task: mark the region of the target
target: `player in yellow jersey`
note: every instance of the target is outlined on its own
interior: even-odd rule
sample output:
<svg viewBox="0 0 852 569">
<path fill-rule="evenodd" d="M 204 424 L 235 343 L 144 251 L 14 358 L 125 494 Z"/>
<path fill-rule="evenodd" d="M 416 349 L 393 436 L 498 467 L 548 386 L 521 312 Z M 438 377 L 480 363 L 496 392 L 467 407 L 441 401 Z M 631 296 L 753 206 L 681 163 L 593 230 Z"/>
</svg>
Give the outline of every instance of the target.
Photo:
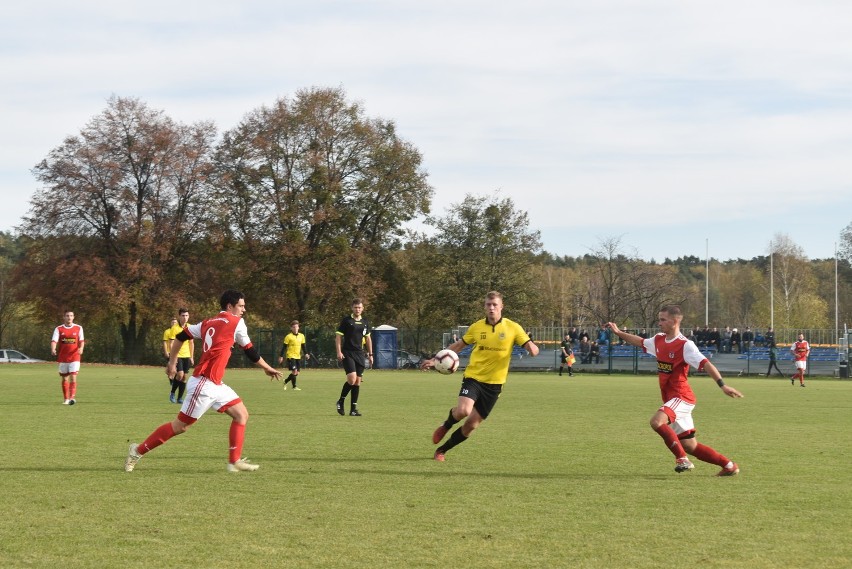
<svg viewBox="0 0 852 569">
<path fill-rule="evenodd" d="M 176 373 L 174 377 L 170 378 L 171 386 L 170 396 L 169 398 L 172 403 L 183 403 L 188 375 L 189 370 L 194 364 L 194 344 L 192 338 L 188 341 L 184 342 L 178 354 Z M 190 316 L 187 308 L 179 308 L 179 318 L 172 318 L 172 326 L 164 332 L 163 341 L 163 345 L 166 356 L 168 359 L 172 343 L 177 335 L 182 331 L 187 324 Z"/>
<path fill-rule="evenodd" d="M 301 389 L 297 387 L 297 377 L 300 373 L 302 352 L 306 342 L 304 334 L 299 332 L 300 323 L 296 320 L 291 322 L 291 331 L 283 340 L 282 346 L 278 362 L 279 364 L 283 363 L 285 355 L 287 359 L 287 367 L 290 371 L 290 373 L 284 382 L 284 388 L 286 391 L 288 382 L 292 382 L 294 392 Z M 309 359 L 310 355 L 305 352 L 305 358 Z"/>
<path fill-rule="evenodd" d="M 468 345 L 474 345 L 468 366 L 465 370 L 457 405 L 451 409 L 447 420 L 434 431 L 432 438 L 433 444 L 439 444 L 454 424 L 466 419 L 462 426 L 455 430 L 447 441 L 436 450 L 434 456 L 435 460 L 444 462 L 446 452 L 466 440 L 487 417 L 495 405 L 507 378 L 512 352 L 515 345 L 524 347 L 531 356 L 538 355 L 539 349 L 519 324 L 502 316 L 503 298 L 501 293 L 492 291 L 487 294 L 484 306 L 487 317 L 472 324 L 462 338 L 450 345 L 448 349 L 458 352 Z M 435 359 L 423 361 L 422 369 L 434 368 Z"/>
</svg>

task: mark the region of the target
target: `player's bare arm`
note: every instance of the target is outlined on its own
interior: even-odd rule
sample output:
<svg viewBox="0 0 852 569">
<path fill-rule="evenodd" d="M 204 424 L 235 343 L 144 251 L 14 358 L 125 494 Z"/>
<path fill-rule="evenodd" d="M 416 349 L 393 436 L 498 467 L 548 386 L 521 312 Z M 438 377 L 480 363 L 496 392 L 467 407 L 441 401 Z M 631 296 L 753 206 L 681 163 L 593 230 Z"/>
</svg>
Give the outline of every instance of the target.
<svg viewBox="0 0 852 569">
<path fill-rule="evenodd" d="M 724 383 L 721 373 L 718 370 L 712 363 L 706 362 L 703 369 L 718 385 L 727 396 L 734 398 L 741 398 L 745 396 L 736 389 Z"/>
<path fill-rule="evenodd" d="M 457 354 L 468 345 L 462 340 L 457 340 L 457 341 L 446 347 L 446 349 L 456 352 Z M 421 370 L 427 370 L 433 368 L 435 364 L 435 358 L 430 358 L 422 361 L 420 366 Z"/>
<path fill-rule="evenodd" d="M 533 357 L 537 356 L 539 353 L 539 349 L 537 345 L 531 340 L 530 340 L 523 345 L 523 346 L 529 354 Z"/>
<path fill-rule="evenodd" d="M 643 340 L 640 336 L 628 333 L 620 330 L 618 326 L 613 322 L 608 322 L 604 327 L 609 329 L 628 344 L 638 347 L 643 347 Z"/>
</svg>

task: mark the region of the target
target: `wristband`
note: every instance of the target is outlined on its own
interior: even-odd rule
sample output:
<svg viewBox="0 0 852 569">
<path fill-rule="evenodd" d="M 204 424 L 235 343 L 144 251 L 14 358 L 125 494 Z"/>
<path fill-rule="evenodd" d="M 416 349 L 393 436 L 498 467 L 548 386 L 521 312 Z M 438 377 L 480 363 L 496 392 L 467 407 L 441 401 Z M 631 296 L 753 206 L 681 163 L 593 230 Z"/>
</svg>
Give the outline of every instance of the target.
<svg viewBox="0 0 852 569">
<path fill-rule="evenodd" d="M 721 378 L 717 380 L 716 381 L 717 384 L 720 388 L 725 386 L 725 385 L 724 381 Z"/>
</svg>

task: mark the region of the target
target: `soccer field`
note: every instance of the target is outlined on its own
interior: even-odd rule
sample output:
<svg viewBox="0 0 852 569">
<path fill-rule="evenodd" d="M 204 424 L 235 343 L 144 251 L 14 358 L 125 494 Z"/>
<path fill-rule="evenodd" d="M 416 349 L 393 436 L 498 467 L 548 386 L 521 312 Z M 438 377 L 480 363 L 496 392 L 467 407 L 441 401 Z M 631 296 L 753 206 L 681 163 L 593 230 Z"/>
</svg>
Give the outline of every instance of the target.
<svg viewBox="0 0 852 569">
<path fill-rule="evenodd" d="M 258 472 L 226 473 L 228 418 L 210 411 L 192 429 L 145 456 L 131 474 L 122 471 L 129 441 L 138 442 L 180 409 L 168 401 L 168 383 L 161 368 L 83 365 L 76 406 L 63 406 L 55 365 L 1 365 L 2 406 L 0 472 L 4 516 L 0 522 L 0 567 L 145 567 L 300 567 L 650 568 L 686 566 L 727 568 L 852 567 L 852 476 L 849 456 L 852 443 L 852 381 L 810 379 L 803 390 L 784 379 L 730 378 L 729 383 L 746 394 L 743 400 L 728 399 L 707 376 L 691 379 L 699 402 L 694 414 L 700 440 L 739 462 L 739 477 L 716 478 L 718 467 L 698 462 L 694 471 L 676 475 L 672 456 L 647 422 L 660 403 L 655 376 L 579 376 L 572 378 L 536 373 L 513 373 L 493 414 L 468 441 L 449 452 L 445 464 L 432 460 L 431 434 L 455 402 L 460 377 L 410 371 L 367 372 L 359 404 L 363 417 L 338 416 L 333 407 L 344 379 L 342 370 L 304 370 L 297 393 L 269 381 L 260 370 L 229 370 L 225 380 L 241 395 L 251 413 L 243 454 L 262 466 Z"/>
</svg>

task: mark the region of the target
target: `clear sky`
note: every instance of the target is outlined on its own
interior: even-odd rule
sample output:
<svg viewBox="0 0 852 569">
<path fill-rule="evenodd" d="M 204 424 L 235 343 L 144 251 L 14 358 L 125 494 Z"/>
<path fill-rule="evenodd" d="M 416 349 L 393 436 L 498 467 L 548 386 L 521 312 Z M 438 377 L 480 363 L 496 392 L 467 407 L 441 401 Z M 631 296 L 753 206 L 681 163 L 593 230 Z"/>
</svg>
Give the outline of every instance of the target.
<svg viewBox="0 0 852 569">
<path fill-rule="evenodd" d="M 772 237 L 786 233 L 811 258 L 832 258 L 840 233 L 852 220 L 852 4 L 844 0 L 690 2 L 659 0 L 530 0 L 526 2 L 389 0 L 233 1 L 64 2 L 36 0 L 5 5 L 0 23 L 0 231 L 18 226 L 37 185 L 30 168 L 105 108 L 109 96 L 136 97 L 178 121 L 214 120 L 220 132 L 234 127 L 247 112 L 308 86 L 343 86 L 350 100 L 363 102 L 368 115 L 395 120 L 400 135 L 420 149 L 435 192 L 435 214 L 471 193 L 512 198 L 542 233 L 545 250 L 558 255 L 584 255 L 605 239 L 619 236 L 625 249 L 659 261 L 691 254 L 704 259 L 708 239 L 710 255 L 720 260 L 765 255 Z"/>
</svg>

